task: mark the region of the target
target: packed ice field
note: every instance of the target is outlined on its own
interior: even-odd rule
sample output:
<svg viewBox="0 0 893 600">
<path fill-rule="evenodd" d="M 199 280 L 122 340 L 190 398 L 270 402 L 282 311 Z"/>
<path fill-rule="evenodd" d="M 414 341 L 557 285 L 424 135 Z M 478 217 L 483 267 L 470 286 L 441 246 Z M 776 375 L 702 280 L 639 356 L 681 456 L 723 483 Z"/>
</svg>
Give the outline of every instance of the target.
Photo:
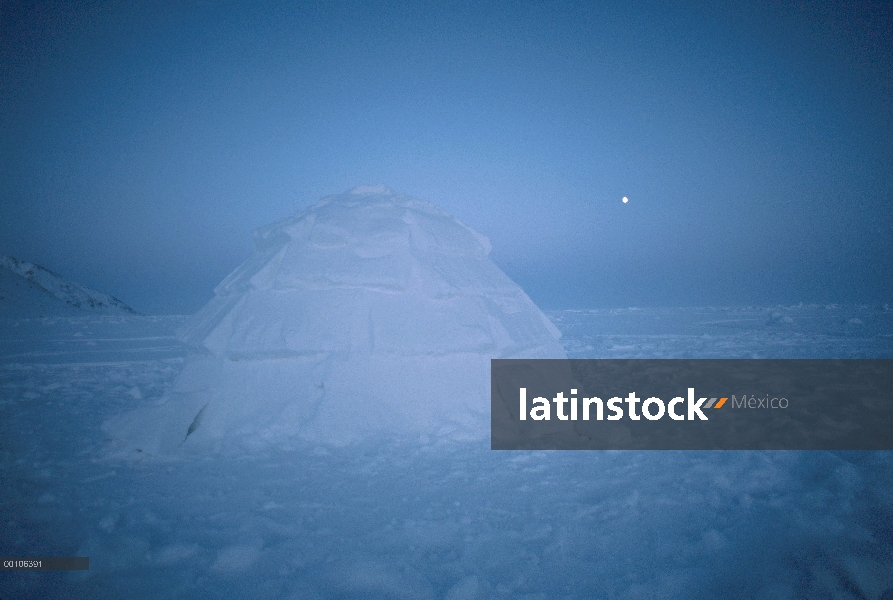
<svg viewBox="0 0 893 600">
<path fill-rule="evenodd" d="M 237 443 L 156 456 L 121 452 L 100 428 L 106 419 L 158 401 L 183 369 L 187 351 L 173 334 L 186 317 L 92 316 L 0 320 L 0 554 L 8 556 L 89 556 L 89 572 L 0 572 L 0 598 L 80 598 L 463 599 L 508 598 L 814 598 L 893 599 L 893 452 L 494 452 L 486 442 L 469 443 L 382 439 L 340 447 L 296 441 L 250 447 Z M 547 312 L 570 358 L 893 358 L 893 312 L 887 307 L 795 306 L 767 308 L 568 310 Z"/>
</svg>

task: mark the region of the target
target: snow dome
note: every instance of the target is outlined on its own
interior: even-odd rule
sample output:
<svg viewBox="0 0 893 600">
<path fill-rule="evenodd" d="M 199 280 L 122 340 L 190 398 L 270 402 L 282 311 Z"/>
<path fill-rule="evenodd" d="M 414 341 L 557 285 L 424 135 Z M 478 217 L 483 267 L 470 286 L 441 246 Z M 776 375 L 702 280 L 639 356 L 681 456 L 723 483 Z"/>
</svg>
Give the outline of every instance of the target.
<svg viewBox="0 0 893 600">
<path fill-rule="evenodd" d="M 383 186 L 362 186 L 342 195 L 328 196 L 310 209 L 254 232 L 256 253 L 217 286 L 214 298 L 190 320 L 180 336 L 192 351 L 178 379 L 160 403 L 106 422 L 105 431 L 150 452 L 236 438 L 273 441 L 293 437 L 321 443 L 344 444 L 380 435 L 477 440 L 489 436 L 490 358 L 565 358 L 557 330 L 526 294 L 489 259 L 489 240 L 431 203 L 398 194 Z"/>
</svg>

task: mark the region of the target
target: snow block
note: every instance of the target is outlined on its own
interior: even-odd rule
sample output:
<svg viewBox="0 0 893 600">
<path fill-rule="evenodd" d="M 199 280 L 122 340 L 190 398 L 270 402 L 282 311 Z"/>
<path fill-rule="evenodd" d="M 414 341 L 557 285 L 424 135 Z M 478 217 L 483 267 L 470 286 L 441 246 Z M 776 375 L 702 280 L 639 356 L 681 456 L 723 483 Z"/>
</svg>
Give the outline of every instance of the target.
<svg viewBox="0 0 893 600">
<path fill-rule="evenodd" d="M 378 436 L 404 436 L 454 440 L 484 440 L 489 434 L 490 358 L 565 358 L 557 330 L 524 292 L 489 259 L 490 241 L 431 203 L 395 193 L 384 186 L 363 186 L 344 194 L 327 197 L 308 210 L 254 232 L 256 253 L 217 286 L 214 298 L 181 330 L 181 339 L 193 351 L 175 386 L 160 403 L 106 422 L 107 433 L 154 452 L 248 437 L 273 442 L 288 437 L 326 444 L 348 444 Z"/>
</svg>

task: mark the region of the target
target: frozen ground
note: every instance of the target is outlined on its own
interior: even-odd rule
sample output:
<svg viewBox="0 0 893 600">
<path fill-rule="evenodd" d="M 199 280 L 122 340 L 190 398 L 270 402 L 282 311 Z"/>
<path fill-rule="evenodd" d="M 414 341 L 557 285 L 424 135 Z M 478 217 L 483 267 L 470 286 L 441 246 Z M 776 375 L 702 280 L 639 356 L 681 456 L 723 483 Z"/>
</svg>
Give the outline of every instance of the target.
<svg viewBox="0 0 893 600">
<path fill-rule="evenodd" d="M 893 600 L 893 453 L 755 452 L 491 452 L 486 446 L 377 443 L 337 450 L 302 445 L 248 450 L 233 447 L 214 454 L 161 459 L 111 450 L 99 427 L 106 417 L 158 399 L 182 366 L 185 353 L 171 334 L 181 317 L 90 316 L 0 322 L 0 555 L 89 555 L 90 572 L 0 572 L 0 598 L 449 598 L 848 598 Z M 561 311 L 550 313 L 572 358 L 648 357 L 893 357 L 893 312 L 879 307 L 805 307 L 782 308 Z"/>
<path fill-rule="evenodd" d="M 622 309 L 552 311 L 547 314 L 563 333 L 565 346 L 570 358 L 893 358 L 893 311 L 888 307 L 852 307 L 799 305 L 789 307 Z"/>
</svg>

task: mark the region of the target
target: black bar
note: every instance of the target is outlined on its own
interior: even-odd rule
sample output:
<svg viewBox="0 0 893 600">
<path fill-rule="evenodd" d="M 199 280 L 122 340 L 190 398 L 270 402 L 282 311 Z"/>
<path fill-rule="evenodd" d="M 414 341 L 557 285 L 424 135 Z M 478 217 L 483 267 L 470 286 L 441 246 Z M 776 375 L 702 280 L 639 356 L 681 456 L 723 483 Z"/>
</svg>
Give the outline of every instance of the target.
<svg viewBox="0 0 893 600">
<path fill-rule="evenodd" d="M 0 557 L 0 569 L 5 570 L 89 570 L 89 557 Z"/>
</svg>

